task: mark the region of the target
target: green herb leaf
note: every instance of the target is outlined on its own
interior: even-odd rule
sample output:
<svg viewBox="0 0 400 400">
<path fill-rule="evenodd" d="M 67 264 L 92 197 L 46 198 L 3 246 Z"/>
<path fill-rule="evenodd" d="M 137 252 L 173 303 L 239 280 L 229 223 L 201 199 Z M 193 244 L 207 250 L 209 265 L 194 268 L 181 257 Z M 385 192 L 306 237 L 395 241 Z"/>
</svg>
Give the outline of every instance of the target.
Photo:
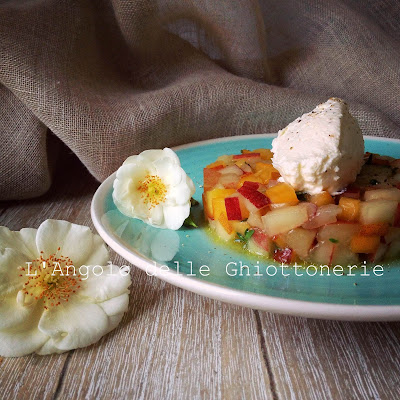
<svg viewBox="0 0 400 400">
<path fill-rule="evenodd" d="M 250 229 L 247 228 L 244 233 L 243 235 L 238 232 L 237 233 L 238 239 L 235 241 L 241 242 L 246 246 L 248 242 L 254 233 L 254 230 L 252 229 L 248 230 Z"/>
<path fill-rule="evenodd" d="M 330 238 L 329 241 L 333 243 L 339 243 L 339 240 L 332 238 Z"/>
<path fill-rule="evenodd" d="M 195 206 L 199 205 L 199 202 L 192 197 L 191 200 L 191 206 Z"/>
<path fill-rule="evenodd" d="M 245 231 L 245 237 L 247 241 L 253 236 L 254 232 L 254 231 L 252 228 L 251 230 L 247 229 Z"/>
<path fill-rule="evenodd" d="M 190 213 L 190 214 L 185 220 L 183 224 L 184 226 L 189 227 L 198 228 L 198 225 L 194 222 L 192 213 Z"/>
</svg>

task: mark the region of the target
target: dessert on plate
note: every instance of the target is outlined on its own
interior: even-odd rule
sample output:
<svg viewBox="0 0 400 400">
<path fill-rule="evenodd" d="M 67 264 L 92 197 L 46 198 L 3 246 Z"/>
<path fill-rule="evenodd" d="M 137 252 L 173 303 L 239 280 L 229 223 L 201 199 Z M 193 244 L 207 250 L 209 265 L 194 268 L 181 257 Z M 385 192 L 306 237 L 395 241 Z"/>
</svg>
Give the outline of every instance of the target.
<svg viewBox="0 0 400 400">
<path fill-rule="evenodd" d="M 219 156 L 216 161 L 204 168 L 204 185 L 203 202 L 205 215 L 210 227 L 224 241 L 238 242 L 248 251 L 285 263 L 303 262 L 325 265 L 352 265 L 367 261 L 373 263 L 400 257 L 400 159 L 364 152 L 363 136 L 356 120 L 350 113 L 346 103 L 336 98 L 332 98 L 317 106 L 314 110 L 301 116 L 279 132 L 272 145 L 272 149 L 243 149 L 240 154 Z"/>
</svg>

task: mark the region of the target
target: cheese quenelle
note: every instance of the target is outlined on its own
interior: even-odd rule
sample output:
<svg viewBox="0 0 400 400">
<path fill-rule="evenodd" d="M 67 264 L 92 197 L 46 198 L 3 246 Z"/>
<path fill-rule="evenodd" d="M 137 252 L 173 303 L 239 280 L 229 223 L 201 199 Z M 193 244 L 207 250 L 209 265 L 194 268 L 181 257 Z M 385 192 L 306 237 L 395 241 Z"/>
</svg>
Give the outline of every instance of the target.
<svg viewBox="0 0 400 400">
<path fill-rule="evenodd" d="M 331 98 L 326 102 L 318 105 L 314 110 L 299 117 L 283 129 L 278 132 L 278 137 L 272 142 L 273 165 L 280 173 L 284 181 L 292 186 L 295 190 L 315 194 L 326 191 L 333 195 L 339 193 L 355 180 L 363 165 L 364 149 L 364 140 L 359 126 L 355 118 L 351 115 L 345 102 L 337 98 Z"/>
</svg>

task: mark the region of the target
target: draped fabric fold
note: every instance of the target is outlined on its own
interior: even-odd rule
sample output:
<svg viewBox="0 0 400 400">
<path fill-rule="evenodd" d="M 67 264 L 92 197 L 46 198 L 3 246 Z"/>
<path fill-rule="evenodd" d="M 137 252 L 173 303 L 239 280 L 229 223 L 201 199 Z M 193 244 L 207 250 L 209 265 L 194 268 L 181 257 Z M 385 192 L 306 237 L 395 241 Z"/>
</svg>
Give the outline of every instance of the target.
<svg viewBox="0 0 400 400">
<path fill-rule="evenodd" d="M 101 181 L 118 168 L 124 159 L 147 148 L 161 148 L 215 137 L 275 132 L 295 118 L 331 96 L 341 97 L 349 103 L 351 111 L 359 121 L 364 134 L 400 138 L 399 91 L 400 85 L 400 7 L 397 0 L 328 0 L 323 2 L 315 0 L 239 0 L 234 2 L 226 0 L 73 0 L 17 0 L 0 2 L 0 200 L 29 198 L 43 194 L 51 185 L 51 161 L 57 153 L 56 144 L 49 137 L 54 134 L 74 152 L 94 176 Z"/>
</svg>

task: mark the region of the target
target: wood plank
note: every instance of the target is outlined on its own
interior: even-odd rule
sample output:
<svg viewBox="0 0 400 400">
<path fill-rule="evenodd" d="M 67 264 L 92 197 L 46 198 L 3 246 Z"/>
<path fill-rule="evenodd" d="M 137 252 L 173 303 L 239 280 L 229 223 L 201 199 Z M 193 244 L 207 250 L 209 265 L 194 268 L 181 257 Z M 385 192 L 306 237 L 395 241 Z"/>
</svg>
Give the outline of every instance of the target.
<svg viewBox="0 0 400 400">
<path fill-rule="evenodd" d="M 250 399 L 270 399 L 274 398 L 274 394 L 271 388 L 270 376 L 265 364 L 260 340 L 263 339 L 259 335 L 257 324 L 253 310 L 221 303 L 222 315 L 222 326 L 221 330 L 222 344 L 222 371 L 223 375 L 222 396 L 223 399 L 231 398 Z"/>
<path fill-rule="evenodd" d="M 43 357 L 34 355 L 18 358 L 2 358 L 0 365 L 0 399 L 52 399 L 57 387 L 64 363 L 68 355 L 66 354 Z"/>
<path fill-rule="evenodd" d="M 266 399 L 272 398 L 267 375 L 260 350 L 254 317 L 251 310 L 223 304 L 185 291 L 148 276 L 142 271 L 134 270 L 133 276 L 135 289 L 132 293 L 129 313 L 125 317 L 121 327 L 101 341 L 101 345 L 75 351 L 70 360 L 59 398 L 69 395 L 73 398 L 121 398 L 127 397 L 135 399 L 222 398 L 243 398 Z M 74 375 L 73 371 L 91 371 L 83 376 Z"/>
<path fill-rule="evenodd" d="M 285 399 L 393 399 L 400 398 L 400 323 L 367 323 L 318 320 L 270 314 L 260 311 L 260 319 L 278 396 Z"/>
</svg>

